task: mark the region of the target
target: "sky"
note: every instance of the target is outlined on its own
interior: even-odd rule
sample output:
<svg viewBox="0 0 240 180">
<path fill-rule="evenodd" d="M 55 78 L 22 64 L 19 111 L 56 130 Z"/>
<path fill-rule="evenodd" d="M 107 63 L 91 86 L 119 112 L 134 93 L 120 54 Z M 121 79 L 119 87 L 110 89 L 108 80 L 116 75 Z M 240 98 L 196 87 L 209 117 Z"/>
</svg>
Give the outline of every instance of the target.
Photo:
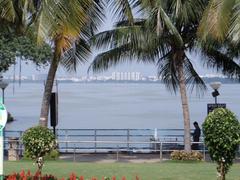
<svg viewBox="0 0 240 180">
<path fill-rule="evenodd" d="M 127 62 L 129 63 L 124 63 L 119 65 L 115 67 L 110 68 L 109 70 L 102 73 L 95 74 L 98 75 L 111 75 L 112 72 L 140 72 L 143 76 L 157 75 L 157 69 L 155 65 L 151 64 L 144 64 L 132 62 Z M 24 64 L 26 63 L 22 62 L 22 75 L 27 76 L 29 76 L 33 74 L 46 74 L 48 71 L 49 67 L 38 67 L 38 68 L 32 63 Z M 203 76 L 207 74 L 217 74 L 215 71 L 206 69 L 202 64 L 202 61 L 200 56 L 196 54 L 190 54 L 189 56 L 191 57 L 192 63 L 195 69 L 199 74 Z M 60 66 L 57 72 L 57 75 L 62 76 L 86 76 L 88 68 L 92 59 L 90 59 L 89 62 L 83 65 L 78 66 L 77 71 L 76 73 L 72 73 L 66 72 L 64 68 Z M 14 70 L 13 65 L 9 70 L 9 71 L 4 74 L 8 76 L 14 75 L 13 74 Z M 16 65 L 16 76 L 19 72 L 19 61 Z M 92 73 L 89 74 L 92 75 Z"/>
<path fill-rule="evenodd" d="M 105 72 L 96 74 L 97 75 L 109 75 L 113 72 L 139 72 L 143 75 L 146 76 L 153 75 L 157 75 L 157 69 L 155 65 L 151 64 L 141 64 L 133 62 L 127 62 L 129 63 L 124 63 L 112 68 Z M 70 75 L 75 76 L 86 76 L 88 68 L 94 57 L 94 55 L 97 55 L 97 52 L 93 52 L 93 56 L 89 58 L 88 62 L 83 65 L 81 65 L 77 68 L 77 72 L 75 73 L 71 73 L 71 74 L 65 71 L 61 66 L 58 68 L 57 75 L 62 76 L 66 76 Z M 212 70 L 208 70 L 202 66 L 202 64 L 201 57 L 195 53 L 191 54 L 189 54 L 190 58 L 195 69 L 200 75 L 212 74 L 216 74 L 217 73 Z M 29 76 L 33 74 L 46 74 L 48 71 L 48 67 L 41 68 L 37 68 L 34 64 L 30 62 L 31 63 L 25 64 L 23 61 L 22 66 L 22 75 L 27 76 Z M 105 21 L 99 29 L 100 32 L 103 31 L 111 29 L 116 21 L 116 18 L 112 16 L 109 10 L 106 10 L 106 19 Z M 14 67 L 12 66 L 5 74 L 5 75 L 10 76 L 12 76 L 14 71 Z M 20 73 L 19 72 L 19 63 L 18 61 L 15 67 L 16 69 L 16 74 Z M 136 16 L 138 16 L 137 13 Z M 90 75 L 92 74 L 91 72 Z"/>
</svg>

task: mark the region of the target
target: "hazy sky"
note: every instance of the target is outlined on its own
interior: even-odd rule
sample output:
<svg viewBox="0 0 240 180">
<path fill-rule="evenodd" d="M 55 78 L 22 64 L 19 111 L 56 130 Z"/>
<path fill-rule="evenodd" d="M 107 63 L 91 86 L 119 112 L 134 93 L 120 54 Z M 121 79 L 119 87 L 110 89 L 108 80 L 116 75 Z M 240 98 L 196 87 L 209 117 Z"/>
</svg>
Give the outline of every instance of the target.
<svg viewBox="0 0 240 180">
<path fill-rule="evenodd" d="M 117 67 L 109 69 L 109 70 L 101 74 L 111 75 L 109 74 L 114 71 L 120 71 L 124 72 L 135 71 L 139 72 L 144 75 L 156 75 L 157 69 L 156 71 L 156 67 L 152 64 L 138 64 L 133 62 L 131 63 L 127 63 L 119 65 Z M 35 65 L 31 63 L 26 64 L 22 62 L 22 75 L 27 75 L 38 74 L 47 73 L 48 69 L 48 67 L 37 70 Z M 197 55 L 192 53 L 191 58 L 193 65 L 197 71 L 200 75 L 210 74 L 215 73 L 211 70 L 205 70 L 207 69 L 203 67 L 201 63 L 201 58 Z M 111 16 L 109 10 L 106 10 L 106 19 L 99 31 L 102 31 L 107 30 L 112 28 L 114 23 L 116 20 L 115 18 Z M 85 64 L 78 67 L 77 71 L 76 76 L 82 76 L 87 75 L 87 70 L 91 61 L 94 60 L 92 56 L 90 59 L 89 57 L 89 62 Z M 68 73 L 61 67 L 59 67 L 57 74 L 62 75 L 67 75 L 70 73 Z M 13 75 L 13 68 L 12 66 L 6 74 L 7 75 Z M 15 69 L 16 67 L 16 74 L 18 74 L 19 70 L 19 63 L 17 63 Z M 95 56 L 98 52 L 94 52 Z"/>
</svg>

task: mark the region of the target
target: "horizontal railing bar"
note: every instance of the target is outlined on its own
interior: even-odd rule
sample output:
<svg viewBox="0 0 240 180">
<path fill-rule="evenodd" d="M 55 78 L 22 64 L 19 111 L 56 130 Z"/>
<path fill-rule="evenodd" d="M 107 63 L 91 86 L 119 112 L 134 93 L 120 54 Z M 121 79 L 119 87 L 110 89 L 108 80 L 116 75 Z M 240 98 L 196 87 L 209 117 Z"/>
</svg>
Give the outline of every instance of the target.
<svg viewBox="0 0 240 180">
<path fill-rule="evenodd" d="M 110 129 L 106 128 L 108 129 L 100 128 L 98 129 L 56 129 L 57 131 L 62 130 L 64 131 L 69 130 L 75 130 L 73 131 L 82 130 L 86 131 L 93 130 L 102 130 L 106 131 L 105 130 L 109 131 L 113 130 L 116 131 L 114 130 L 123 131 L 129 130 L 131 131 L 135 130 L 133 131 L 144 130 L 149 130 L 154 131 L 155 129 L 156 128 L 150 129 L 152 128 L 144 129 L 145 128 L 141 129 L 142 128 L 136 129 L 125 129 L 127 128 L 123 129 Z M 159 131 L 170 131 L 168 130 L 173 131 L 182 131 L 185 129 L 156 129 Z"/>
<path fill-rule="evenodd" d="M 163 141 L 165 142 L 161 141 L 57 141 L 57 143 L 106 143 L 115 144 L 113 143 L 120 144 L 127 144 L 125 143 L 132 144 L 177 144 L 175 143 L 180 144 L 184 144 L 184 142 L 182 141 Z M 21 142 L 21 140 L 4 140 L 4 142 Z M 193 144 L 202 144 L 205 142 L 190 142 Z"/>
<path fill-rule="evenodd" d="M 98 134 L 95 136 L 100 137 L 128 137 L 126 136 L 133 137 L 152 137 L 152 135 L 107 135 L 109 134 L 105 135 L 107 134 L 104 135 Z M 184 135 L 159 135 L 158 138 L 165 137 L 184 137 Z M 91 137 L 96 135 L 92 134 L 94 135 L 76 135 L 68 134 L 67 136 L 70 137 L 76 137 L 74 136 L 85 137 Z M 67 135 L 58 135 L 58 137 L 67 137 L 65 136 Z"/>
</svg>

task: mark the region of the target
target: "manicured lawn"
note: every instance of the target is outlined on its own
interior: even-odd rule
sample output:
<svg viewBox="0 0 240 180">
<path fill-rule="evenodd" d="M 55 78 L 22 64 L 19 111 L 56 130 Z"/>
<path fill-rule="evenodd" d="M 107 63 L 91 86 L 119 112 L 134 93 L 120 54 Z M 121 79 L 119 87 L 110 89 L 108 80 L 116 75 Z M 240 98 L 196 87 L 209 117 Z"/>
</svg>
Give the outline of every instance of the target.
<svg viewBox="0 0 240 180">
<path fill-rule="evenodd" d="M 70 173 L 74 172 L 78 175 L 83 175 L 86 179 L 94 176 L 100 179 L 104 176 L 108 176 L 110 177 L 114 175 L 119 178 L 119 177 L 126 176 L 127 180 L 133 180 L 137 174 L 141 180 L 216 180 L 216 168 L 215 164 L 211 163 L 199 162 L 175 162 L 169 161 L 161 163 L 141 163 L 143 164 L 126 163 L 77 163 L 58 161 L 49 161 L 44 165 L 43 173 L 53 174 L 60 178 L 61 177 L 69 177 Z M 18 172 L 23 169 L 27 170 L 30 169 L 33 173 L 36 167 L 33 163 L 29 161 L 25 161 L 11 162 L 6 161 L 4 164 L 4 171 L 6 175 L 12 172 Z M 240 180 L 240 164 L 234 164 L 227 176 L 227 180 Z"/>
</svg>

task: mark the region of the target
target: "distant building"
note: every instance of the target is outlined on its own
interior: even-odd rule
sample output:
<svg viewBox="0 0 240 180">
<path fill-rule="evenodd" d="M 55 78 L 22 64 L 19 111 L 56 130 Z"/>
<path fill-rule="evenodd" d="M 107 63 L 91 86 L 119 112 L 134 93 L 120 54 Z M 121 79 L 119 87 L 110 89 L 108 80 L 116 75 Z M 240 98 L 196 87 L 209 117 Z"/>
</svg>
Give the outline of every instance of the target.
<svg viewBox="0 0 240 180">
<path fill-rule="evenodd" d="M 111 78 L 112 80 L 123 81 L 137 81 L 141 80 L 141 76 L 140 72 L 113 72 Z"/>
<path fill-rule="evenodd" d="M 37 75 L 32 75 L 32 80 L 35 81 L 46 81 L 47 78 L 47 74 L 39 74 Z"/>
</svg>

